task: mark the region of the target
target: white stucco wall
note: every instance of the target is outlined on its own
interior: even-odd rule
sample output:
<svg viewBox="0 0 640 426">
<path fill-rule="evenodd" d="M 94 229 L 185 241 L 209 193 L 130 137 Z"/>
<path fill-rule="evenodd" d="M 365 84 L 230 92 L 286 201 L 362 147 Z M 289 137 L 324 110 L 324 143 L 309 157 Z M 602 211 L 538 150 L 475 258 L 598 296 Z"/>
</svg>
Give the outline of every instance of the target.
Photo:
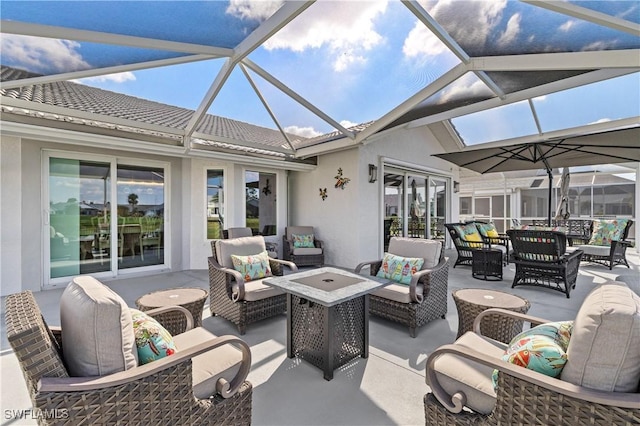
<svg viewBox="0 0 640 426">
<path fill-rule="evenodd" d="M 456 180 L 458 175 L 449 162 L 430 156 L 444 150 L 426 127 L 407 130 L 401 129 L 386 133 L 364 146 L 321 156 L 318 161 L 318 168 L 310 173 L 291 172 L 290 181 L 290 225 L 313 225 L 319 238 L 325 240 L 325 262 L 331 265 L 352 268 L 362 261 L 378 259 L 382 253 L 382 207 L 380 201 L 383 195 L 383 159 L 390 159 L 414 168 L 451 177 Z M 338 166 L 343 169 L 343 175 L 351 179 L 344 190 L 334 188 Z M 370 163 L 378 166 L 378 182 L 368 183 L 368 167 Z M 458 194 L 453 194 L 450 210 L 453 217 L 458 217 Z M 326 188 L 328 196 L 324 202 L 319 195 L 319 188 Z"/>
<path fill-rule="evenodd" d="M 22 181 L 20 177 L 21 165 L 21 142 L 19 138 L 13 137 L 4 137 L 0 143 L 0 296 L 21 291 L 22 283 L 22 258 L 23 260 L 21 233 L 22 219 Z"/>
</svg>

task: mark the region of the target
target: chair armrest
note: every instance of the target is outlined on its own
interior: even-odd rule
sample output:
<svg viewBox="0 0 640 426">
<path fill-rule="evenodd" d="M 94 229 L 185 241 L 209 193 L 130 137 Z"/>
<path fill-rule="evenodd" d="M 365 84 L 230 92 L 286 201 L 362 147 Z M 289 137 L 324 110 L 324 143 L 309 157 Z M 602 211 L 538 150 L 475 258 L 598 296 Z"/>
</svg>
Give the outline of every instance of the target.
<svg viewBox="0 0 640 426">
<path fill-rule="evenodd" d="M 499 308 L 491 308 L 481 312 L 475 319 L 473 325 L 473 331 L 477 334 L 482 335 L 480 331 L 480 327 L 482 319 L 486 316 L 493 314 L 498 314 L 505 317 L 510 318 L 519 319 L 529 323 L 533 326 L 550 322 L 552 321 L 548 320 L 521 313 Z"/>
<path fill-rule="evenodd" d="M 191 312 L 185 308 L 180 306 L 166 306 L 153 309 L 143 312 L 150 316 L 153 317 L 160 314 L 174 311 L 178 311 L 182 313 L 186 318 L 187 323 L 185 331 L 191 330 L 194 325 L 194 321 L 193 316 Z"/>
<path fill-rule="evenodd" d="M 640 401 L 637 393 L 608 392 L 595 390 L 575 385 L 498 359 L 459 344 L 448 344 L 440 347 L 429 356 L 426 367 L 426 381 L 438 401 L 450 411 L 454 413 L 460 413 L 466 403 L 466 396 L 460 392 L 450 396 L 438 382 L 434 367 L 434 363 L 439 356 L 446 354 L 452 354 L 493 368 L 514 377 L 559 394 L 596 404 L 636 409 L 640 409 Z"/>
<path fill-rule="evenodd" d="M 104 376 L 84 377 L 68 377 L 64 378 L 52 377 L 44 377 L 39 380 L 38 387 L 38 392 L 78 392 L 98 390 L 146 378 L 161 371 L 191 359 L 196 356 L 221 346 L 231 344 L 239 348 L 242 353 L 242 359 L 240 369 L 234 378 L 229 382 L 223 378 L 219 379 L 216 385 L 217 392 L 224 398 L 228 398 L 234 395 L 245 380 L 249 372 L 251 364 L 251 354 L 249 346 L 237 336 L 225 335 L 181 350 L 172 355 L 132 369 Z"/>
<path fill-rule="evenodd" d="M 425 295 L 416 293 L 417 288 L 417 284 L 425 277 L 435 273 L 439 271 L 444 268 L 448 268 L 448 258 L 442 257 L 437 265 L 432 268 L 428 269 L 421 270 L 413 274 L 410 284 L 410 297 L 413 302 L 422 303 Z"/>
<path fill-rule="evenodd" d="M 561 259 L 564 262 L 569 263 L 573 261 L 576 257 L 578 262 L 584 253 L 584 251 L 580 249 L 577 249 L 572 252 L 564 254 Z"/>
<path fill-rule="evenodd" d="M 314 244 L 316 248 L 320 248 L 323 249 L 324 247 L 324 245 L 323 240 L 314 239 Z"/>
<path fill-rule="evenodd" d="M 208 260 L 211 265 L 216 269 L 224 273 L 228 274 L 232 276 L 236 282 L 238 286 L 238 293 L 232 295 L 232 299 L 234 302 L 244 300 L 245 293 L 244 286 L 244 278 L 241 273 L 234 269 L 226 268 L 219 264 L 217 260 L 213 257 L 209 257 Z"/>
<path fill-rule="evenodd" d="M 62 349 L 62 328 L 59 326 L 48 326 L 49 329 L 52 335 L 56 341 L 60 349 L 61 347 Z"/>
<path fill-rule="evenodd" d="M 276 259 L 269 257 L 269 261 L 272 262 L 278 263 L 288 267 L 292 272 L 296 272 L 298 271 L 298 267 L 297 266 L 294 262 L 278 259 Z"/>
<path fill-rule="evenodd" d="M 378 260 L 367 261 L 359 263 L 355 268 L 354 271 L 354 273 L 359 274 L 362 269 L 367 266 L 371 267 L 373 265 L 379 263 L 383 262 L 382 261 L 378 259 Z"/>
</svg>

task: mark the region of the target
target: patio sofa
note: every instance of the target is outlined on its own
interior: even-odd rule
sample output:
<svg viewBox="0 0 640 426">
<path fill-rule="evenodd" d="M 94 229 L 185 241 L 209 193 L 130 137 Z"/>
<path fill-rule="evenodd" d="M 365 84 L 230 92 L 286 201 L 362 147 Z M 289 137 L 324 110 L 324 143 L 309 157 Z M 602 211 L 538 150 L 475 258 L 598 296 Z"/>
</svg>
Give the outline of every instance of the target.
<svg viewBox="0 0 640 426">
<path fill-rule="evenodd" d="M 634 221 L 630 219 L 604 219 L 592 221 L 590 229 L 590 237 L 587 244 L 577 246 L 577 249 L 584 251 L 582 258 L 583 261 L 598 263 L 609 267 L 610 271 L 615 265 L 624 265 L 630 267 L 626 259 L 626 249 L 632 244 L 627 239 L 629 231 Z"/>
<path fill-rule="evenodd" d="M 75 277 L 63 294 L 60 303 L 61 328 L 47 325 L 32 293 L 27 291 L 7 296 L 5 314 L 7 338 L 17 357 L 40 425 L 121 424 L 135 425 L 152 424 L 251 424 L 252 386 L 246 379 L 251 363 L 250 349 L 245 342 L 235 336 L 216 336 L 200 326 L 168 338 L 151 319 L 144 338 L 137 334 L 133 319 L 143 313 L 135 314 L 117 294 L 90 276 Z M 139 347 L 156 333 L 166 341 L 173 339 L 176 349 L 172 355 L 154 340 L 159 359 L 152 361 L 140 355 Z M 193 319 L 189 311 L 178 306 L 147 310 L 149 316 L 170 311 L 180 311 L 187 317 L 188 328 L 192 326 Z"/>
<path fill-rule="evenodd" d="M 569 426 L 578 425 L 627 426 L 640 424 L 640 297 L 621 282 L 609 281 L 593 289 L 585 299 L 573 321 L 554 322 L 507 310 L 492 308 L 481 313 L 474 322 L 474 331 L 467 332 L 452 344 L 441 346 L 428 357 L 426 369 L 426 380 L 431 389 L 424 399 L 426 425 L 548 425 Z M 507 345 L 486 338 L 480 334 L 480 323 L 486 315 L 500 315 L 524 320 L 533 326 L 516 337 Z M 545 342 L 546 348 L 555 348 L 559 357 L 548 356 L 536 342 Z M 530 349 L 528 358 L 523 354 Z"/>
</svg>

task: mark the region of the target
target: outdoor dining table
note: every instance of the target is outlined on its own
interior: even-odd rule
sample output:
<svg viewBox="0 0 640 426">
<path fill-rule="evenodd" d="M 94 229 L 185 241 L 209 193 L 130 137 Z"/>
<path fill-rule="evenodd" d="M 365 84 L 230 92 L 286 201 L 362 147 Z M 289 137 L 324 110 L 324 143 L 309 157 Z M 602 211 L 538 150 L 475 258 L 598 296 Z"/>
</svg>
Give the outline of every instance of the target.
<svg viewBox="0 0 640 426">
<path fill-rule="evenodd" d="M 287 293 L 287 354 L 290 359 L 297 356 L 323 370 L 325 380 L 332 380 L 334 370 L 357 357 L 367 358 L 369 341 L 368 325 L 369 309 L 369 292 L 386 285 L 390 281 L 373 277 L 363 276 L 337 268 L 325 267 L 312 270 L 265 279 L 264 283 L 281 289 Z"/>
</svg>

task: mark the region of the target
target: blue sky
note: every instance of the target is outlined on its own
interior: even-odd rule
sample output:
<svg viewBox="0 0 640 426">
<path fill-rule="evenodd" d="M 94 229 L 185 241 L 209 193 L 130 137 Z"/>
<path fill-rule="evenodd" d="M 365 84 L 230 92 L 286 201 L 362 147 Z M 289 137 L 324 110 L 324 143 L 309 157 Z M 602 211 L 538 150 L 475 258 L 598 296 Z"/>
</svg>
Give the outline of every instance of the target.
<svg viewBox="0 0 640 426">
<path fill-rule="evenodd" d="M 318 1 L 248 57 L 339 122 L 349 125 L 375 120 L 456 65 L 460 61 L 398 1 L 351 1 L 329 2 Z M 111 31 L 145 37 L 177 37 L 180 41 L 232 47 L 279 6 L 279 2 L 235 0 L 229 2 L 48 2 L 2 1 L 2 18 L 101 31 Z M 470 55 L 489 55 L 499 51 L 517 53 L 638 47 L 638 38 L 519 2 L 502 0 L 471 2 L 443 0 L 420 2 Z M 52 73 L 176 56 L 176 53 L 66 41 L 17 36 L 2 34 L 2 63 L 42 73 Z M 549 95 L 533 101 L 549 130 L 638 115 L 640 111 L 640 79 L 637 74 L 596 85 L 594 90 L 576 89 L 566 94 Z M 84 84 L 190 109 L 197 108 L 224 61 L 217 59 L 204 62 L 165 67 L 82 80 Z M 527 104 L 502 108 L 496 113 L 482 113 L 453 122 L 468 144 L 521 135 L 522 131 L 536 131 Z M 236 68 L 210 109 L 210 113 L 273 128 L 274 124 L 240 70 Z M 310 137 L 331 131 L 332 127 L 293 102 L 272 86 L 250 72 L 253 78 L 284 127 L 291 132 Z M 636 22 L 640 21 L 639 1 L 611 1 L 578 3 Z M 467 78 L 438 95 L 444 100 L 488 91 L 476 80 Z"/>
</svg>

